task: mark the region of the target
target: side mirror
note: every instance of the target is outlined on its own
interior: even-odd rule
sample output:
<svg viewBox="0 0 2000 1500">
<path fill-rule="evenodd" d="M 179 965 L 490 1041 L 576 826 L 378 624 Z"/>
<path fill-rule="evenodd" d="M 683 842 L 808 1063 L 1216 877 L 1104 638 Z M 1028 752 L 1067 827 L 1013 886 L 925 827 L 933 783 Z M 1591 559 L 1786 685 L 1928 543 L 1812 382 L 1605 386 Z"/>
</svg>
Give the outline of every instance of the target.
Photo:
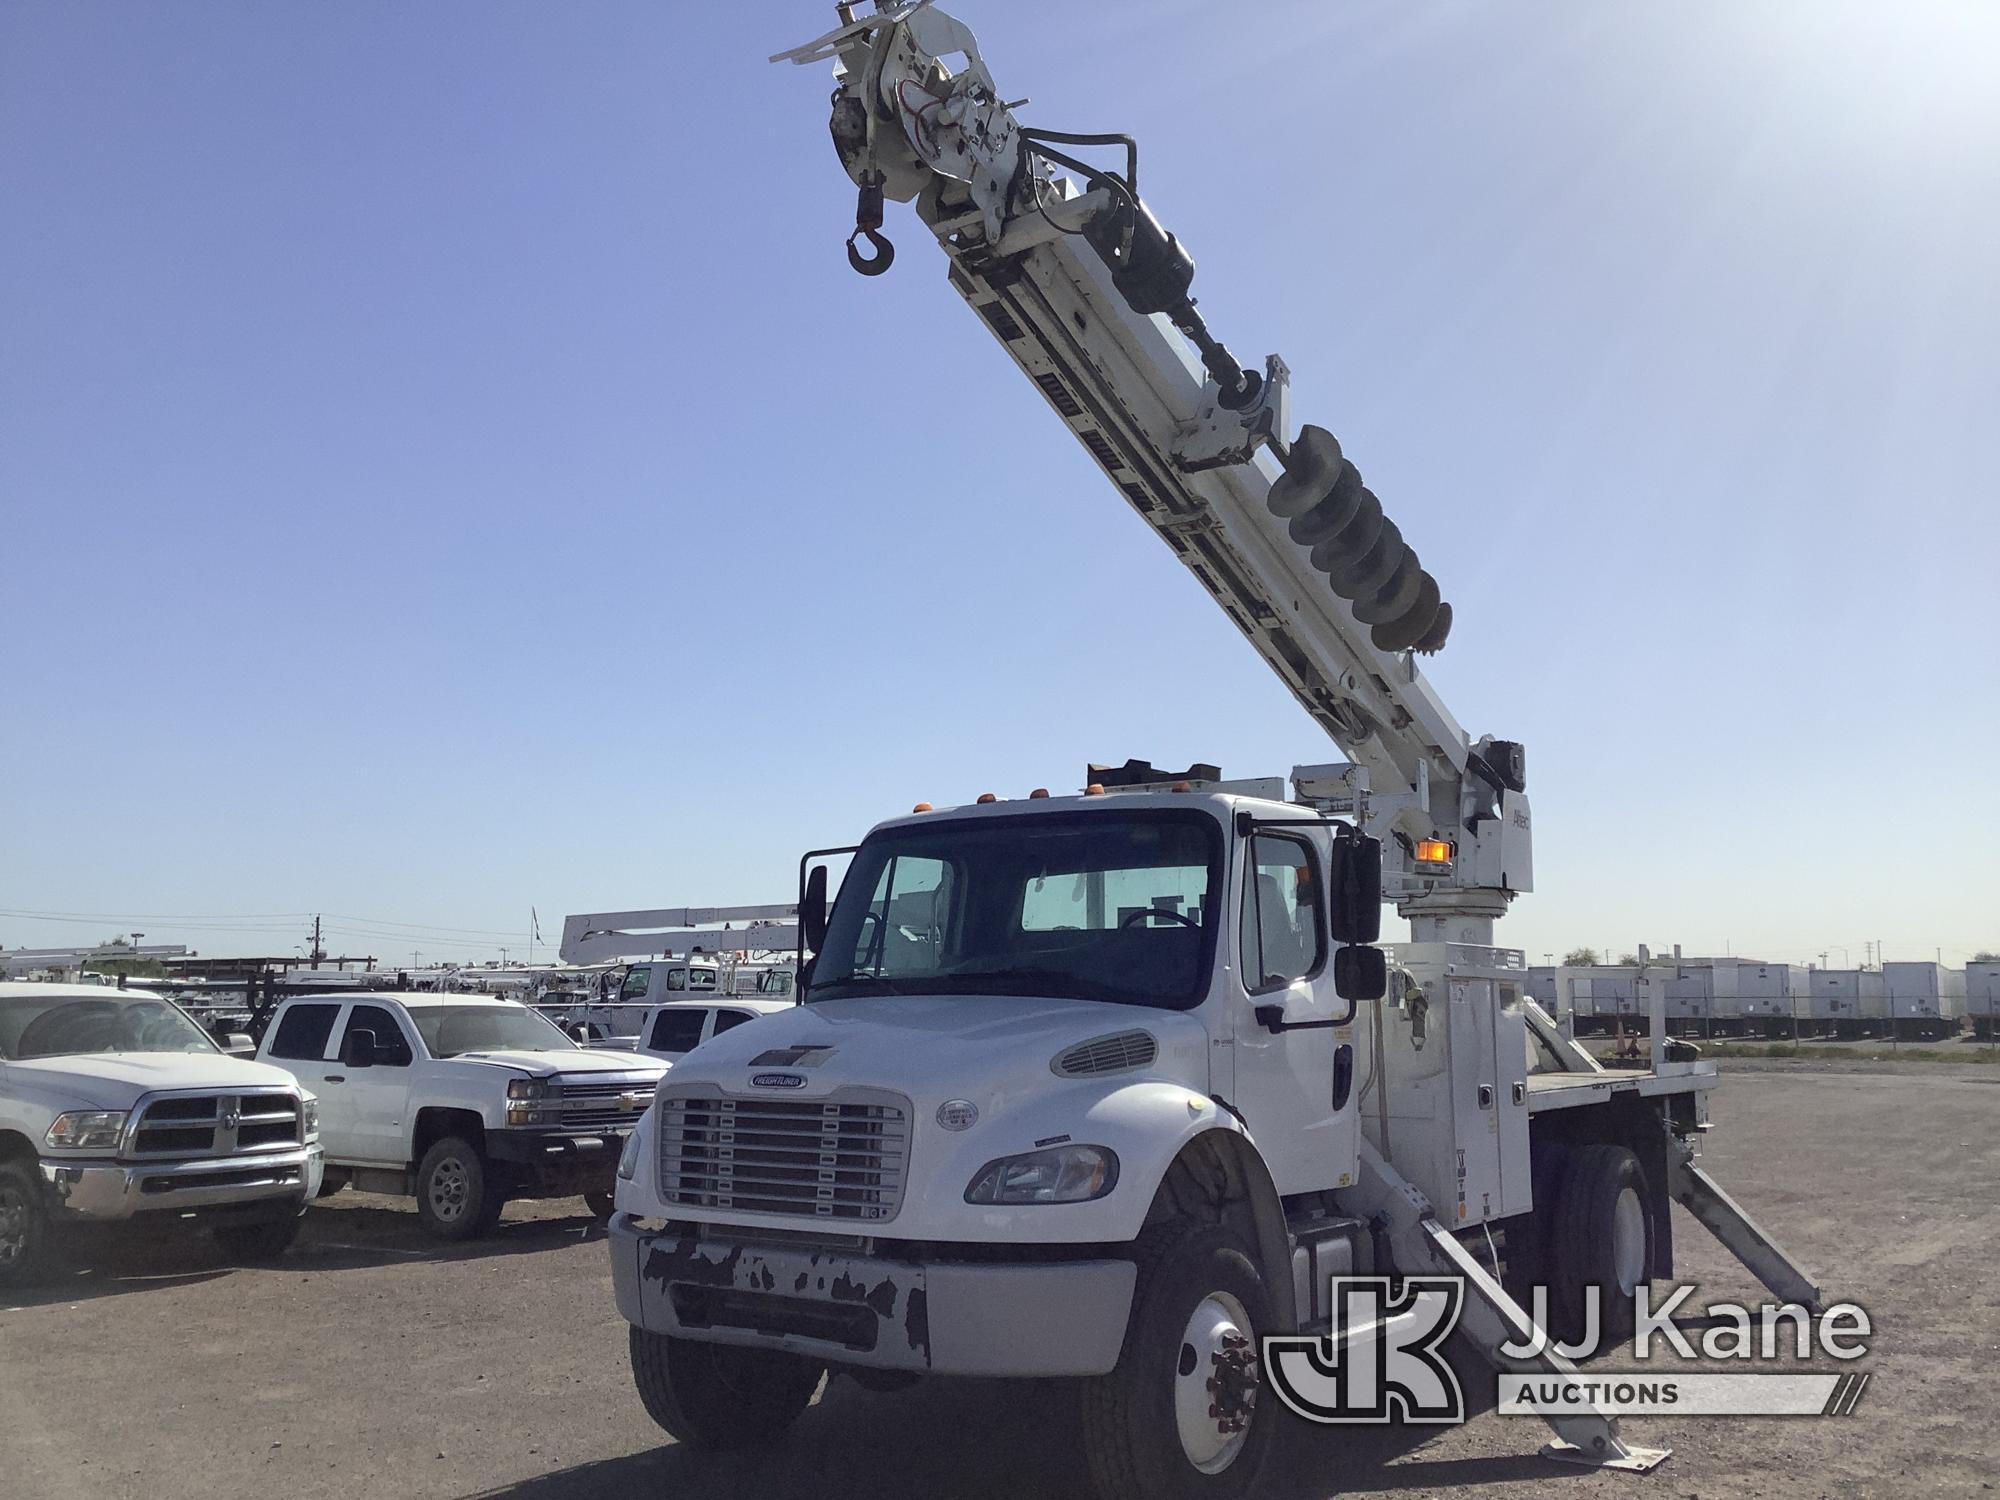
<svg viewBox="0 0 2000 1500">
<path fill-rule="evenodd" d="M 230 1055 L 242 1057 L 253 1057 L 256 1050 L 256 1044 L 253 1038 L 245 1033 L 233 1032 L 227 1034 L 223 1041 L 223 1050 Z"/>
<path fill-rule="evenodd" d="M 1362 945 L 1350 945 L 1338 949 L 1334 956 L 1334 972 L 1335 992 L 1339 998 L 1352 1001 L 1381 999 L 1387 988 L 1386 956 L 1380 949 Z"/>
<path fill-rule="evenodd" d="M 575 1023 L 569 1029 L 569 1033 L 572 1039 L 581 1045 L 588 1045 L 591 1039 L 588 1025 L 581 1023 Z"/>
<path fill-rule="evenodd" d="M 367 1029 L 349 1030 L 344 1038 L 339 1060 L 346 1068 L 355 1069 L 372 1067 L 375 1063 L 376 1047 L 375 1032 Z"/>
<path fill-rule="evenodd" d="M 827 927 L 827 892 L 828 874 L 827 867 L 822 864 L 813 867 L 807 875 L 799 909 L 801 931 L 806 949 L 815 954 L 824 943 Z"/>
<path fill-rule="evenodd" d="M 1355 835 L 1336 838 L 1332 845 L 1330 864 L 1329 917 L 1333 939 L 1342 944 L 1371 944 L 1379 940 L 1381 923 L 1382 877 L 1381 847 L 1377 839 Z M 1357 998 L 1377 998 L 1379 990 Z M 1348 998 L 1346 989 L 1337 992 Z"/>
</svg>

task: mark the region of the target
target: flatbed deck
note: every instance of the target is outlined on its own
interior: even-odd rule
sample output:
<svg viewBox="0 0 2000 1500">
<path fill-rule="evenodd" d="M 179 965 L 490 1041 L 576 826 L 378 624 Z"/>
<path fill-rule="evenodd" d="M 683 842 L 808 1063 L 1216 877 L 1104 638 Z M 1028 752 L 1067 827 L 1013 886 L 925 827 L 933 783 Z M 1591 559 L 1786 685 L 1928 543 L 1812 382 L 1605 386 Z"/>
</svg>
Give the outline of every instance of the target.
<svg viewBox="0 0 2000 1500">
<path fill-rule="evenodd" d="M 1621 1093 L 1649 1097 L 1706 1091 L 1715 1087 L 1719 1077 L 1713 1062 L 1665 1064 L 1670 1071 L 1617 1070 L 1536 1072 L 1527 1076 L 1529 1113 L 1553 1109 L 1579 1107 L 1599 1103 Z"/>
</svg>

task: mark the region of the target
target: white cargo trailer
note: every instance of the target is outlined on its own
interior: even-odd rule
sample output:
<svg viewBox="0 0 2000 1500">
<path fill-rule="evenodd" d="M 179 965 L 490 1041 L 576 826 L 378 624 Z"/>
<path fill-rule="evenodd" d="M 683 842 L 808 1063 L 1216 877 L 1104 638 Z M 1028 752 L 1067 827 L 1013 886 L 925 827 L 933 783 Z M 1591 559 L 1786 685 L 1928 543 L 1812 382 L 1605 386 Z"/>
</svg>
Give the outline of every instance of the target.
<svg viewBox="0 0 2000 1500">
<path fill-rule="evenodd" d="M 2000 1020 L 2000 961 L 1976 960 L 1968 963 L 1965 971 L 1966 991 L 1966 1013 L 1971 1019 L 1975 1035 L 1983 1040 L 1995 1037 L 1996 1020 Z"/>
<path fill-rule="evenodd" d="M 1823 1015 L 1841 1040 L 1888 1034 L 1886 991 L 1882 973 L 1877 969 L 1816 969 L 1810 973 L 1809 985 L 1815 1012 Z"/>
<path fill-rule="evenodd" d="M 1886 961 L 1882 968 L 1890 1032 L 1900 1039 L 1939 1040 L 1959 1033 L 1965 1008 L 1966 984 L 1965 973 L 1932 961 Z"/>
</svg>

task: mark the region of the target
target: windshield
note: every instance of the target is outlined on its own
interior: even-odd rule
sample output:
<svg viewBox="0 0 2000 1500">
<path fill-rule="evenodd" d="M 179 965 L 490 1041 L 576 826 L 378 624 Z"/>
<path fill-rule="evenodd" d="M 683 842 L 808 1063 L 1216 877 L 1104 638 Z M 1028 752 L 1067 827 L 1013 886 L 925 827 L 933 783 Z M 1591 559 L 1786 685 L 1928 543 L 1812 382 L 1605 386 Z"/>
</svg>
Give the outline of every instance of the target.
<svg viewBox="0 0 2000 1500">
<path fill-rule="evenodd" d="M 808 993 L 813 1002 L 863 994 L 1035 994 L 1185 1009 L 1204 997 L 1214 938 L 1211 916 L 1221 884 L 1219 827 L 1196 812 L 1138 811 L 939 822 L 872 835 L 856 854 L 841 887 Z"/>
<path fill-rule="evenodd" d="M 470 1052 L 502 1050 L 552 1052 L 577 1050 L 575 1044 L 549 1019 L 528 1009 L 511 1005 L 410 1007 L 410 1016 L 431 1057 L 447 1058 Z"/>
<path fill-rule="evenodd" d="M 191 1019 L 170 1003 L 153 996 L 134 996 L 122 998 L 27 997 L 23 996 L 0 998 L 0 1058 L 17 1061 L 58 1056 L 120 1052 L 214 1053 L 220 1050 Z"/>
</svg>

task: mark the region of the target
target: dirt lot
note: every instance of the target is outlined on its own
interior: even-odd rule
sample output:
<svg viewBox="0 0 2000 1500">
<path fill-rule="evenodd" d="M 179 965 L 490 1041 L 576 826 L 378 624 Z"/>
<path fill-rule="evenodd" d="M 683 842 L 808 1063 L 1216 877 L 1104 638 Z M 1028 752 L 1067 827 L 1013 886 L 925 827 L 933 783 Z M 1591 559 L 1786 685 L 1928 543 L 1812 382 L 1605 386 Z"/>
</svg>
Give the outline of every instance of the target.
<svg viewBox="0 0 2000 1500">
<path fill-rule="evenodd" d="M 513 1208 L 497 1236 L 467 1251 L 434 1249 L 402 1203 L 348 1193 L 313 1208 L 300 1244 L 282 1270 L 230 1270 L 201 1245 L 102 1248 L 67 1282 L 0 1303 L 0 1492 L 21 1500 L 140 1495 L 167 1500 L 229 1494 L 565 1500 L 618 1493 L 708 1497 L 866 1496 L 873 1500 L 1072 1494 L 1080 1488 L 1062 1388 L 938 1380 L 894 1397 L 836 1380 L 783 1443 L 758 1454 L 707 1459 L 666 1446 L 632 1393 L 599 1230 L 571 1202 Z M 1459 1430 L 1296 1432 L 1286 1495 L 1467 1492 L 1492 1496 L 1722 1497 L 1990 1493 L 2000 1477 L 2000 1159 L 2000 1077 L 1993 1069 L 1934 1065 L 1895 1069 L 1742 1063 L 1717 1093 L 1707 1164 L 1838 1297 L 1860 1301 L 1875 1317 L 1874 1384 L 1848 1419 L 1627 1421 L 1628 1440 L 1677 1450 L 1652 1477 L 1564 1470 L 1537 1458 L 1541 1424 L 1485 1411 Z M 1683 1217 L 1681 1272 L 1710 1299 L 1756 1296 L 1749 1276 Z"/>
</svg>

